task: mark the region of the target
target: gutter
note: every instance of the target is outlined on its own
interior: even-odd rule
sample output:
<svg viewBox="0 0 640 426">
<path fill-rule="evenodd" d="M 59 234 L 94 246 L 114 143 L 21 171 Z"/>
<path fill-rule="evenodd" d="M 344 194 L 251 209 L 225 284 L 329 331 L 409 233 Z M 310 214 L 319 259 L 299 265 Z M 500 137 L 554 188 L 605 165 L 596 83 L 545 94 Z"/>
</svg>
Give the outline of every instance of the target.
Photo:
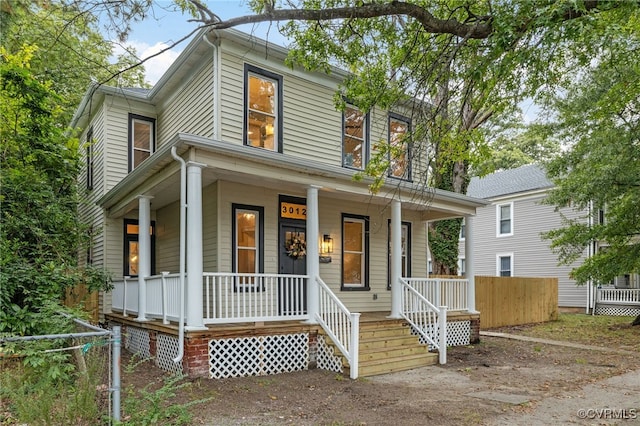
<svg viewBox="0 0 640 426">
<path fill-rule="evenodd" d="M 184 308 L 185 278 L 186 252 L 186 211 L 187 207 L 186 200 L 186 163 L 181 157 L 177 155 L 177 149 L 175 146 L 171 148 L 171 154 L 174 159 L 180 163 L 181 171 L 180 198 L 180 221 L 179 266 L 180 303 L 179 324 L 179 341 L 178 356 L 172 360 L 177 364 L 183 359 L 184 353 L 184 319 L 185 315 Z"/>
</svg>

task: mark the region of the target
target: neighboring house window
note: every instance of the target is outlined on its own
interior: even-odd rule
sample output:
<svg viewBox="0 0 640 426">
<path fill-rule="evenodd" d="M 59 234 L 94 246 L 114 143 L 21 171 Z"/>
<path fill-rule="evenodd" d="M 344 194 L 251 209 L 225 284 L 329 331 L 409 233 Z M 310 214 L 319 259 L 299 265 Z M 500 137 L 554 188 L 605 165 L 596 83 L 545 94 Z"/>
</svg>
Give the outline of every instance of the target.
<svg viewBox="0 0 640 426">
<path fill-rule="evenodd" d="M 145 160 L 151 156 L 155 149 L 155 119 L 134 114 L 129 114 L 129 171 L 133 170 L 141 164 Z"/>
<path fill-rule="evenodd" d="M 244 274 L 253 274 L 264 272 L 263 254 L 264 228 L 264 208 L 260 207 L 236 204 L 232 204 L 233 216 L 233 272 Z M 245 280 L 241 280 L 241 284 L 253 284 L 252 277 L 249 281 Z"/>
<path fill-rule="evenodd" d="M 366 164 L 368 152 L 368 140 L 367 115 L 355 107 L 348 104 L 343 111 L 343 141 L 342 166 L 363 170 Z"/>
<path fill-rule="evenodd" d="M 139 229 L 138 220 L 134 219 L 124 219 L 124 268 L 123 275 L 128 276 L 137 276 L 139 269 Z M 149 231 L 151 235 L 151 275 L 155 275 L 155 221 L 152 221 L 150 230 Z"/>
<path fill-rule="evenodd" d="M 401 254 L 402 258 L 401 275 L 403 277 L 411 277 L 411 267 L 410 263 L 411 255 L 411 222 L 402 222 L 401 227 Z M 391 266 L 392 258 L 391 260 L 392 248 L 391 221 L 389 218 L 388 225 L 388 280 L 387 289 L 391 289 Z"/>
<path fill-rule="evenodd" d="M 283 77 L 245 63 L 245 119 L 244 144 L 273 151 L 282 152 L 282 87 Z"/>
<path fill-rule="evenodd" d="M 409 180 L 411 179 L 410 158 L 410 149 L 408 135 L 410 131 L 410 120 L 394 114 L 389 114 L 389 133 L 388 137 L 389 145 L 389 158 L 390 164 L 389 175 L 393 177 Z"/>
<path fill-rule="evenodd" d="M 497 236 L 509 236 L 513 235 L 513 203 L 506 204 L 500 204 L 496 206 L 497 230 Z"/>
<path fill-rule="evenodd" d="M 86 155 L 87 171 L 87 175 L 86 186 L 87 190 L 92 190 L 94 183 L 94 163 L 93 140 L 93 127 L 91 127 L 87 133 L 86 144 Z"/>
<path fill-rule="evenodd" d="M 497 276 L 508 277 L 513 276 L 513 256 L 512 252 L 507 254 L 497 254 Z"/>
<path fill-rule="evenodd" d="M 599 209 L 598 212 L 598 224 L 603 225 L 605 224 L 605 210 L 603 209 Z"/>
<path fill-rule="evenodd" d="M 462 218 L 461 225 L 459 240 L 465 240 L 466 236 L 466 223 L 465 218 Z"/>
<path fill-rule="evenodd" d="M 462 257 L 458 259 L 458 275 L 461 276 L 465 275 L 466 273 L 466 259 Z"/>
<path fill-rule="evenodd" d="M 369 218 L 365 216 L 342 214 L 343 229 L 342 238 L 343 243 L 342 252 L 343 256 L 342 267 L 342 290 L 369 290 L 369 285 L 368 274 Z"/>
</svg>

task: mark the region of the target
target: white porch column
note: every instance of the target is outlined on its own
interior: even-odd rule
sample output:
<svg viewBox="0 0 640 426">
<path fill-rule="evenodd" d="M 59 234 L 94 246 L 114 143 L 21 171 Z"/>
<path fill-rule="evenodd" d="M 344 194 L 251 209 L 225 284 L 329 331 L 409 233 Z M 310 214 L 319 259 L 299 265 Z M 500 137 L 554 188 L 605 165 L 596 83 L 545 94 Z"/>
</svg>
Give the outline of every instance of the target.
<svg viewBox="0 0 640 426">
<path fill-rule="evenodd" d="M 202 169 L 206 165 L 193 162 L 187 162 L 187 243 L 187 255 L 186 266 L 187 272 L 186 289 L 186 329 L 190 330 L 205 329 L 203 321 L 203 239 L 202 198 Z"/>
<path fill-rule="evenodd" d="M 402 249 L 401 236 L 402 232 L 401 223 L 401 202 L 395 198 L 391 204 L 391 291 L 391 311 L 390 318 L 400 318 L 402 309 L 401 300 L 401 293 L 400 280 L 402 273 Z"/>
<path fill-rule="evenodd" d="M 138 197 L 139 208 L 138 206 L 138 300 L 138 314 L 137 321 L 147 321 L 146 314 L 146 283 L 145 279 L 150 276 L 151 268 L 151 236 L 149 231 L 151 226 L 150 211 L 150 202 L 153 197 L 142 195 Z"/>
<path fill-rule="evenodd" d="M 309 316 L 308 323 L 317 323 L 316 315 L 319 311 L 319 289 L 315 278 L 319 276 L 319 221 L 318 194 L 319 186 L 313 185 L 307 188 L 307 193 L 306 238 L 307 242 L 306 249 L 307 249 L 306 262 L 307 274 L 309 277 L 307 285 L 307 311 Z"/>
<path fill-rule="evenodd" d="M 473 216 L 469 215 L 465 217 L 465 274 L 469 284 L 468 291 L 468 299 L 467 303 L 469 312 L 473 313 L 477 313 L 475 306 L 475 300 L 474 255 L 473 240 L 474 236 L 473 225 Z"/>
</svg>

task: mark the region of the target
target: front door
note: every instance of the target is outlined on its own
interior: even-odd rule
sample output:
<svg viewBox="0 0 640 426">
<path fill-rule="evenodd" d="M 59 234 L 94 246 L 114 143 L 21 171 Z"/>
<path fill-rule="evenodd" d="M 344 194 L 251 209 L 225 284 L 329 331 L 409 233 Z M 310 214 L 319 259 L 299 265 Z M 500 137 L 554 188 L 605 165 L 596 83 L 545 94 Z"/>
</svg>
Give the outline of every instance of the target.
<svg viewBox="0 0 640 426">
<path fill-rule="evenodd" d="M 300 221 L 302 223 L 288 222 L 280 222 L 279 245 L 279 270 L 280 274 L 289 275 L 306 275 L 306 228 L 304 222 Z M 306 283 L 301 289 L 298 284 L 300 281 L 296 279 L 288 279 L 284 277 L 280 279 L 279 288 L 280 314 L 302 314 L 306 312 Z"/>
</svg>

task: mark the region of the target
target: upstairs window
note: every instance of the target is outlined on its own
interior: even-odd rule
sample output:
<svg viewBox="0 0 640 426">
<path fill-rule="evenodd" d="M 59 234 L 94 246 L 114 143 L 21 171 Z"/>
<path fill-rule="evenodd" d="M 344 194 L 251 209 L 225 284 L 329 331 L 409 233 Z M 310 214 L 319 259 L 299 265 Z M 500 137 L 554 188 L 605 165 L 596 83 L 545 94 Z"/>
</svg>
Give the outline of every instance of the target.
<svg viewBox="0 0 640 426">
<path fill-rule="evenodd" d="M 410 148 L 408 135 L 410 131 L 410 120 L 392 113 L 389 117 L 389 132 L 388 136 L 389 146 L 389 158 L 390 164 L 389 175 L 393 177 L 407 180 L 411 180 L 410 159 Z"/>
<path fill-rule="evenodd" d="M 282 152 L 282 76 L 245 64 L 245 117 L 244 144 L 255 147 L 273 151 Z"/>
<path fill-rule="evenodd" d="M 505 236 L 509 236 L 513 235 L 513 203 L 506 204 L 500 204 L 496 206 L 496 221 L 497 235 L 498 237 Z"/>
<path fill-rule="evenodd" d="M 343 117 L 343 135 L 342 166 L 349 167 L 361 170 L 365 167 L 367 159 L 368 143 L 367 115 L 355 107 L 348 105 L 344 108 Z"/>
<path fill-rule="evenodd" d="M 141 164 L 145 160 L 151 156 L 155 149 L 155 119 L 134 114 L 129 114 L 129 171 L 133 170 Z"/>
<path fill-rule="evenodd" d="M 507 254 L 497 254 L 497 275 L 501 277 L 509 277 L 513 276 L 513 256 L 512 252 Z"/>
<path fill-rule="evenodd" d="M 87 133 L 86 142 L 86 153 L 87 175 L 86 186 L 87 190 L 92 190 L 94 185 L 94 162 L 93 139 L 93 127 L 91 127 Z"/>
</svg>

